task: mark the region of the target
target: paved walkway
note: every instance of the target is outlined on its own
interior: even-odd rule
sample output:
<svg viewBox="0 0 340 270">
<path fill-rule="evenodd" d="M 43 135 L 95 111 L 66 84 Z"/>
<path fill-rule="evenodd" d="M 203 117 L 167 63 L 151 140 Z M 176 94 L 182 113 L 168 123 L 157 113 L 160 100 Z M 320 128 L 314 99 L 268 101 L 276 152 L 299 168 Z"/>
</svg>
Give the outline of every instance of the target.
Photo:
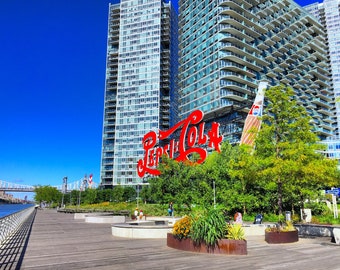
<svg viewBox="0 0 340 270">
<path fill-rule="evenodd" d="M 332 270 L 340 270 L 340 246 L 331 243 L 330 238 L 300 239 L 298 243 L 270 245 L 264 241 L 264 236 L 255 236 L 247 238 L 248 250 L 248 255 L 231 256 L 193 253 L 180 251 L 166 247 L 166 239 L 130 239 L 111 236 L 111 229 L 109 224 L 92 224 L 79 220 L 74 220 L 73 214 L 58 213 L 53 210 L 38 210 L 34 220 L 30 236 L 27 241 L 22 242 L 24 255 L 18 256 L 11 256 L 18 262 L 12 264 L 12 268 L 6 268 L 0 265 L 0 269 L 17 269 L 44 270 L 49 269 L 57 270 L 90 269 L 103 270 L 107 269 L 120 270 L 135 269 L 139 270 L 150 269 L 178 270 L 183 269 L 239 269 L 270 270 L 286 269 L 317 270 L 323 269 Z"/>
</svg>

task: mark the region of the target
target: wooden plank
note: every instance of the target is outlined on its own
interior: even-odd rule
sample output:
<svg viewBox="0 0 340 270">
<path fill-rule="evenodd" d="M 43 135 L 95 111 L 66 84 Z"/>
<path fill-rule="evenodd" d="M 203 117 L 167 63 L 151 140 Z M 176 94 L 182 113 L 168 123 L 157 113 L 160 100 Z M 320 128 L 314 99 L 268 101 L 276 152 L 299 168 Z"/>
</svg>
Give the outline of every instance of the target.
<svg viewBox="0 0 340 270">
<path fill-rule="evenodd" d="M 57 213 L 53 210 L 38 210 L 20 269 L 44 270 L 49 269 L 98 269 L 102 270 L 109 269 L 119 270 L 134 269 L 205 269 L 256 269 L 270 270 L 281 269 L 306 269 L 313 270 L 326 269 L 331 270 L 339 269 L 339 263 L 335 256 L 340 254 L 340 247 L 331 243 L 329 238 L 300 239 L 298 243 L 270 245 L 264 241 L 264 236 L 251 236 L 248 240 L 248 255 L 231 256 L 193 253 L 172 249 L 166 246 L 166 239 L 130 239 L 111 236 L 111 224 L 96 224 L 86 223 L 82 220 L 75 220 L 72 214 Z"/>
</svg>

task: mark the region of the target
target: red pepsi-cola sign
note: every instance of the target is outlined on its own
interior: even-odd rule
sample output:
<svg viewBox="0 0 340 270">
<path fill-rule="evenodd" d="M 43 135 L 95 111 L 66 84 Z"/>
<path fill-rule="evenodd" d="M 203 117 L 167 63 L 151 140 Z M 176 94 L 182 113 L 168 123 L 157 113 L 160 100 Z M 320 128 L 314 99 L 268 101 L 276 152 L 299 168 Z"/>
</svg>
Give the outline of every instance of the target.
<svg viewBox="0 0 340 270">
<path fill-rule="evenodd" d="M 139 160 L 137 166 L 137 172 L 139 177 L 143 177 L 146 173 L 153 175 L 160 175 L 160 172 L 157 168 L 162 155 L 166 155 L 170 158 L 180 161 L 184 161 L 189 160 L 189 156 L 194 153 L 197 153 L 200 157 L 197 163 L 203 163 L 207 156 L 206 146 L 213 148 L 220 153 L 220 146 L 224 136 L 219 135 L 219 128 L 220 124 L 216 122 L 213 122 L 210 130 L 205 135 L 205 122 L 202 122 L 204 115 L 203 111 L 197 110 L 190 114 L 187 118 L 179 122 L 170 129 L 165 131 L 159 130 L 159 133 L 151 131 L 144 135 L 142 142 L 144 151 L 145 151 L 144 158 Z M 181 132 L 178 140 L 172 138 L 169 143 L 162 147 L 158 146 L 158 142 L 167 139 L 178 130 Z"/>
</svg>

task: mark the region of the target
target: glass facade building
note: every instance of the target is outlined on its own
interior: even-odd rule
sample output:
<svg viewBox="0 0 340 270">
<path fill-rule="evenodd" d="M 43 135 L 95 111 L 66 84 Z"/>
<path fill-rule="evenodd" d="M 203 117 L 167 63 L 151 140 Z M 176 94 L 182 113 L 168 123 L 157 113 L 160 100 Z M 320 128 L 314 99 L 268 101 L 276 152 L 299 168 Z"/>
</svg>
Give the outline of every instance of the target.
<svg viewBox="0 0 340 270">
<path fill-rule="evenodd" d="M 340 140 L 336 137 L 331 137 L 321 142 L 328 146 L 324 153 L 325 155 L 326 156 L 333 159 L 338 159 L 336 160 L 340 161 Z M 338 164 L 339 168 L 340 168 L 340 163 Z"/>
<path fill-rule="evenodd" d="M 336 113 L 335 136 L 323 141 L 327 146 L 327 150 L 325 154 L 329 157 L 337 159 L 340 161 L 340 91 L 340 0 L 325 0 L 321 3 L 315 3 L 304 7 L 307 11 L 317 18 L 324 27 L 326 34 L 326 43 L 328 46 L 328 50 L 329 62 L 331 70 L 331 85 L 334 92 L 335 100 Z"/>
<path fill-rule="evenodd" d="M 334 98 L 331 84 L 327 54 L 326 37 L 322 25 L 312 16 L 293 1 L 289 0 L 179 0 L 179 44 L 180 50 L 179 65 L 179 114 L 183 118 L 196 109 L 200 109 L 204 112 L 207 121 L 212 119 L 221 123 L 220 130 L 224 137 L 232 143 L 237 143 L 240 139 L 246 115 L 255 97 L 259 81 L 266 81 L 271 85 L 283 84 L 292 87 L 295 92 L 295 97 L 299 104 L 304 105 L 313 120 L 314 129 L 322 140 L 333 135 L 335 118 L 334 113 Z"/>
<path fill-rule="evenodd" d="M 304 8 L 313 15 L 317 18 L 324 27 L 326 31 L 326 37 L 328 48 L 329 61 L 331 69 L 332 82 L 332 86 L 334 93 L 336 99 L 340 99 L 340 0 L 326 0 L 322 3 L 317 3 L 306 6 Z M 339 135 L 340 125 L 340 102 L 336 102 L 337 129 L 335 135 Z"/>
<path fill-rule="evenodd" d="M 143 157 L 142 139 L 145 134 L 151 130 L 168 129 L 177 116 L 176 105 L 176 86 L 178 47 L 177 36 L 177 13 L 168 2 L 157 0 L 121 0 L 120 4 L 110 4 L 109 9 L 105 96 L 103 123 L 101 168 L 101 185 L 105 188 L 109 188 L 115 185 L 138 185 L 144 181 L 138 177 L 136 169 L 137 161 Z M 173 105 L 170 108 L 170 101 Z"/>
</svg>

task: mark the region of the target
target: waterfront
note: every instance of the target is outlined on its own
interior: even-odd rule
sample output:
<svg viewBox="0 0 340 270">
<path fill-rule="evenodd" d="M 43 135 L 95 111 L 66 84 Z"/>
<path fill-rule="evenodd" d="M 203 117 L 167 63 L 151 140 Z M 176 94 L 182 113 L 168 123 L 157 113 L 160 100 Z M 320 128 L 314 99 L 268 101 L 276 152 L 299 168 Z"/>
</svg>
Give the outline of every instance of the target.
<svg viewBox="0 0 340 270">
<path fill-rule="evenodd" d="M 2 218 L 8 215 L 12 214 L 16 212 L 18 212 L 29 207 L 33 206 L 33 204 L 0 204 L 0 218 Z"/>
<path fill-rule="evenodd" d="M 272 245 L 265 242 L 264 237 L 259 235 L 247 237 L 247 245 L 248 255 L 232 256 L 205 254 L 199 254 L 195 252 L 185 252 L 174 249 L 168 247 L 165 239 L 135 239 L 113 236 L 110 224 L 87 223 L 79 219 L 75 219 L 73 214 L 60 213 L 55 210 L 48 209 L 36 210 L 32 214 L 20 228 L 0 248 L 0 269 L 45 270 L 63 269 L 122 270 L 136 268 L 143 270 L 207 269 L 222 269 L 227 268 L 231 270 L 252 268 L 258 270 L 283 270 L 287 268 L 317 270 L 322 269 L 339 270 L 338 261 L 334 259 L 339 252 L 339 246 L 332 243 L 330 237 L 300 238 L 298 242 L 287 244 L 276 244 Z"/>
</svg>

